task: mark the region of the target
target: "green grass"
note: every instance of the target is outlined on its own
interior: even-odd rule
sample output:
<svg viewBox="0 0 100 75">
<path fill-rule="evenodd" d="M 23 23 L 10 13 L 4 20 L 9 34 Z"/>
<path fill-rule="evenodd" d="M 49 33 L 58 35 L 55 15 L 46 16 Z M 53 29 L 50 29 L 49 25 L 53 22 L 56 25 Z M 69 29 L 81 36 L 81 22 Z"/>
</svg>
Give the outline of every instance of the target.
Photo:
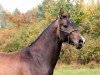
<svg viewBox="0 0 100 75">
<path fill-rule="evenodd" d="M 65 68 L 63 69 L 56 69 L 54 73 L 54 75 L 100 75 L 100 69 L 70 69 L 66 68 L 68 69 Z"/>
</svg>

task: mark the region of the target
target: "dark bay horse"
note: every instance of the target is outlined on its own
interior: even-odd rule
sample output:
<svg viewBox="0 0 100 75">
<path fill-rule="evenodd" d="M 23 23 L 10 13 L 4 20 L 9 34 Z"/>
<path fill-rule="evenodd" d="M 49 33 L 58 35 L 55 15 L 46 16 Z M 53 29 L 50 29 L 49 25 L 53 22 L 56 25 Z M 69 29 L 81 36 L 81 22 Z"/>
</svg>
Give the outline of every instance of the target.
<svg viewBox="0 0 100 75">
<path fill-rule="evenodd" d="M 53 71 L 57 62 L 61 49 L 62 43 L 65 42 L 66 42 L 74 46 L 78 49 L 82 48 L 82 47 L 84 43 L 85 42 L 83 37 L 81 35 L 76 26 L 70 19 L 68 15 L 63 15 L 63 12 L 62 14 L 60 10 L 60 17 L 50 24 L 47 29 L 45 29 L 43 33 L 29 46 L 22 50 L 18 52 L 9 54 L 3 54 L 5 53 L 0 54 L 0 75 L 53 75 Z"/>
</svg>

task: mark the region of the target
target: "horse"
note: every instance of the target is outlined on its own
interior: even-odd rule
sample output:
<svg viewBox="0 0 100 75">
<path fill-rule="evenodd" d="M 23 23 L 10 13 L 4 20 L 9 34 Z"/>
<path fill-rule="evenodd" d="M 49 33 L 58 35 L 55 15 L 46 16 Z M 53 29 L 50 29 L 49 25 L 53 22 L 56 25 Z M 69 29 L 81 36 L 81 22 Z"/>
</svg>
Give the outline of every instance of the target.
<svg viewBox="0 0 100 75">
<path fill-rule="evenodd" d="M 62 10 L 60 10 L 59 17 L 50 24 L 41 34 L 34 42 L 25 48 L 17 52 L 11 53 L 7 54 L 9 53 L 4 53 L 0 54 L 0 75 L 53 75 L 54 70 L 60 54 L 61 48 L 63 42 L 67 42 L 69 44 L 74 46 L 78 49 L 82 48 L 85 42 L 85 41 L 77 27 L 72 21 L 73 20 L 71 20 L 69 15 L 63 15 Z"/>
</svg>

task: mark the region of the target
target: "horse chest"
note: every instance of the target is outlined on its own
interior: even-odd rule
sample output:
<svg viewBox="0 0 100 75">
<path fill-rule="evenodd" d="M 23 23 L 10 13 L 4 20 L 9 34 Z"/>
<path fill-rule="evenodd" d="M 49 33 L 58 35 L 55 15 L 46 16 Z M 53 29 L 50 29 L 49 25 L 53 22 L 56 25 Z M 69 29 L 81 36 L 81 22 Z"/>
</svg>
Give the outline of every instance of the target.
<svg viewBox="0 0 100 75">
<path fill-rule="evenodd" d="M 21 66 L 22 66 L 21 69 L 20 75 L 52 75 L 51 72 L 50 68 L 45 64 L 44 65 L 42 64 L 39 65 L 38 63 L 31 61 L 27 62 L 23 62 Z"/>
<path fill-rule="evenodd" d="M 50 68 L 46 66 L 37 66 L 39 67 L 35 66 L 30 68 L 31 75 L 52 75 L 51 72 Z M 33 63 L 33 65 L 34 65 L 34 64 Z"/>
</svg>

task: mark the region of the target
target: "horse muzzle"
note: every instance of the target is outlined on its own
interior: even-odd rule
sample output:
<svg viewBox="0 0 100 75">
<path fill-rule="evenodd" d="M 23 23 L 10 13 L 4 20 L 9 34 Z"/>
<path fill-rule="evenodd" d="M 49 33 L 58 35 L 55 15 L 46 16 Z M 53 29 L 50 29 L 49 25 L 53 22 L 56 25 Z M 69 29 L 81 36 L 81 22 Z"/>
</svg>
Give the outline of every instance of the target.
<svg viewBox="0 0 100 75">
<path fill-rule="evenodd" d="M 77 49 L 81 49 L 85 43 L 85 40 L 81 35 L 81 39 L 79 39 L 78 44 L 76 46 Z"/>
</svg>

